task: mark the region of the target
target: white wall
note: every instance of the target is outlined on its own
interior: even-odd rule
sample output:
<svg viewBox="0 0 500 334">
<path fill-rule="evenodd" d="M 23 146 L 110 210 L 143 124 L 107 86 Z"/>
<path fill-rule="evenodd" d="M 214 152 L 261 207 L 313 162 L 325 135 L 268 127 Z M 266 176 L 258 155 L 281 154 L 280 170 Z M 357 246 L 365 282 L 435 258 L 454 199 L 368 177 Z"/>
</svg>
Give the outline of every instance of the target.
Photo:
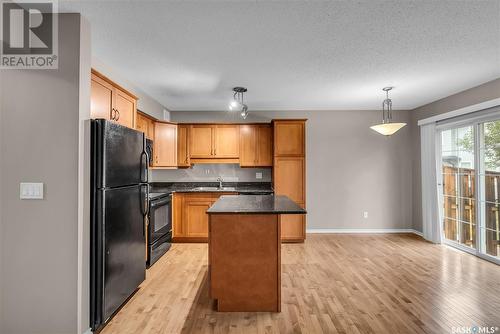
<svg viewBox="0 0 500 334">
<path fill-rule="evenodd" d="M 85 116 L 85 111 L 80 110 L 81 86 L 80 42 L 80 14 L 61 14 L 59 18 L 59 70 L 10 70 L 1 72 L 2 89 L 1 98 L 2 121 L 0 125 L 1 186 L 0 191 L 1 200 L 0 217 L 3 227 L 2 239 L 0 243 L 2 259 L 1 266 L 1 301 L 3 316 L 0 326 L 0 333 L 75 333 L 78 329 L 78 246 L 80 193 L 78 187 L 82 180 L 79 171 L 79 135 L 82 123 L 80 117 Z M 45 184 L 44 200 L 19 200 L 19 183 L 23 181 L 39 181 Z"/>
<path fill-rule="evenodd" d="M 325 229 L 332 228 L 355 229 L 397 228 L 401 229 L 412 228 L 411 208 L 411 197 L 412 171 L 410 145 L 410 132 L 407 126 L 391 137 L 387 138 L 372 131 L 368 126 L 381 122 L 381 111 L 350 111 L 283 111 L 251 112 L 246 122 L 269 121 L 274 118 L 307 118 L 306 129 L 306 177 L 308 221 L 308 228 Z M 243 122 L 239 116 L 228 112 L 171 112 L 172 120 L 179 122 Z M 408 111 L 395 111 L 395 120 L 409 121 Z M 368 211 L 368 219 L 363 218 L 363 211 Z"/>
<path fill-rule="evenodd" d="M 122 76 L 119 70 L 113 68 L 113 66 L 109 64 L 105 64 L 94 57 L 92 59 L 92 67 L 107 77 L 132 93 L 138 97 L 137 108 L 141 111 L 150 115 L 160 120 L 169 120 L 169 112 L 166 107 L 151 97 L 134 84 Z"/>
</svg>

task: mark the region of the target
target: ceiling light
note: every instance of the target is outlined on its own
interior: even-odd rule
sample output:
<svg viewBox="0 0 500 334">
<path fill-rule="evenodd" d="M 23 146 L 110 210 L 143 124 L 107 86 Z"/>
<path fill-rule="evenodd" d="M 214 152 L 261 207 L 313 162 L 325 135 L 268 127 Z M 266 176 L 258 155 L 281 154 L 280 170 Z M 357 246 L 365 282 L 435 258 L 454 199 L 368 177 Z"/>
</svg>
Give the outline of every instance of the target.
<svg viewBox="0 0 500 334">
<path fill-rule="evenodd" d="M 229 110 L 232 111 L 238 111 L 245 120 L 248 115 L 248 107 L 244 102 L 244 93 L 247 92 L 247 89 L 243 87 L 234 87 L 233 90 L 234 94 L 233 95 L 233 99 L 229 104 Z"/>
<path fill-rule="evenodd" d="M 406 123 L 392 123 L 392 101 L 389 97 L 389 91 L 393 89 L 393 87 L 386 87 L 382 90 L 386 92 L 386 98 L 382 104 L 383 119 L 381 124 L 379 124 L 369 127 L 373 130 L 385 136 L 389 136 L 395 133 L 406 125 Z"/>
</svg>

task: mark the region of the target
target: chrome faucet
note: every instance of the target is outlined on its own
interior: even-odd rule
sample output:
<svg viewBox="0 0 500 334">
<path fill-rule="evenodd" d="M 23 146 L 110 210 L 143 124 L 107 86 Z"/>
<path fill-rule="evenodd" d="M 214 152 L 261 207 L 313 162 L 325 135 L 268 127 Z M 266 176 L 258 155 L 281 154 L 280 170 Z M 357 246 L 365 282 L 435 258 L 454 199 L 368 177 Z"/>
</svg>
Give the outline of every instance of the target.
<svg viewBox="0 0 500 334">
<path fill-rule="evenodd" d="M 223 187 L 222 183 L 223 181 L 222 177 L 220 175 L 217 179 L 217 182 L 219 182 L 219 189 L 222 189 Z"/>
</svg>

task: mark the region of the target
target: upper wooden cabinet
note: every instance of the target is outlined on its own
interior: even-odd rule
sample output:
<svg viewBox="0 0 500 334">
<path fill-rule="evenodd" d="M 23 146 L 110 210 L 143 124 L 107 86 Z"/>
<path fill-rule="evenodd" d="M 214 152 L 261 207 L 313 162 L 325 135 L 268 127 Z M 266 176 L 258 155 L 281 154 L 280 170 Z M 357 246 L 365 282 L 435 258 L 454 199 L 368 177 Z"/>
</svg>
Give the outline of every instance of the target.
<svg viewBox="0 0 500 334">
<path fill-rule="evenodd" d="M 175 124 L 159 122 L 155 122 L 154 139 L 154 148 L 153 152 L 154 154 L 153 167 L 177 167 L 177 125 Z"/>
<path fill-rule="evenodd" d="M 95 119 L 100 118 L 107 119 L 111 119 L 111 114 L 113 106 L 113 92 L 114 88 L 110 83 L 104 80 L 92 73 L 91 80 L 91 118 Z"/>
<path fill-rule="evenodd" d="M 189 142 L 189 125 L 179 124 L 177 130 L 177 165 L 180 167 L 190 167 Z"/>
<path fill-rule="evenodd" d="M 191 158 L 198 159 L 221 159 L 226 158 L 231 159 L 235 159 L 239 158 L 239 125 L 231 124 L 216 124 L 192 124 L 189 129 L 189 154 Z"/>
<path fill-rule="evenodd" d="M 102 118 L 110 120 L 131 128 L 134 128 L 136 124 L 136 112 L 137 98 L 132 94 L 128 92 L 101 74 L 94 70 L 92 70 L 91 77 L 91 119 Z"/>
<path fill-rule="evenodd" d="M 302 120 L 280 120 L 274 122 L 274 156 L 303 156 L 305 153 L 305 122 Z"/>
<path fill-rule="evenodd" d="M 239 141 L 240 145 L 240 166 L 245 167 L 261 167 L 272 166 L 272 128 L 269 124 L 255 125 L 240 125 L 240 137 Z"/>
<path fill-rule="evenodd" d="M 239 125 L 215 125 L 215 141 L 214 154 L 216 158 L 239 158 Z"/>
<path fill-rule="evenodd" d="M 191 125 L 189 130 L 190 140 L 189 138 L 190 146 L 190 158 L 212 158 L 214 155 L 214 141 L 215 125 Z"/>
<path fill-rule="evenodd" d="M 145 133 L 146 137 L 147 138 L 153 140 L 154 140 L 154 135 L 155 121 L 151 118 L 143 114 L 139 113 L 137 113 L 136 124 L 136 130 L 140 131 Z"/>
</svg>

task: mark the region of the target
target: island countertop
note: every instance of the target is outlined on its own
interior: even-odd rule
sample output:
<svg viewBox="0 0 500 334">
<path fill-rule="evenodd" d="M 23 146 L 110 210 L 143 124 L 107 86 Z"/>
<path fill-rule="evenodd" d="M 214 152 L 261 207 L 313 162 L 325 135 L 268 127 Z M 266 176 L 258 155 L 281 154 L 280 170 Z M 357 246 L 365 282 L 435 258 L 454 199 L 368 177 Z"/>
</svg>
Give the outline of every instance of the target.
<svg viewBox="0 0 500 334">
<path fill-rule="evenodd" d="M 301 207 L 286 196 L 282 195 L 224 195 L 219 198 L 207 211 L 208 214 L 306 214 L 306 210 Z"/>
</svg>

